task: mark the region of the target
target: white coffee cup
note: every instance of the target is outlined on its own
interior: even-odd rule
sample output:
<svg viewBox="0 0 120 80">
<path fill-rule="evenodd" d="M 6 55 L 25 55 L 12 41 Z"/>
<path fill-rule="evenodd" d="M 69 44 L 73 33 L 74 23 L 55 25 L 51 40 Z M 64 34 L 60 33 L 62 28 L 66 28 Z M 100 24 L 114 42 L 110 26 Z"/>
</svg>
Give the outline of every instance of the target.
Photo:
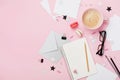
<svg viewBox="0 0 120 80">
<path fill-rule="evenodd" d="M 88 9 L 83 13 L 82 18 L 83 23 L 87 29 L 93 29 L 91 30 L 97 29 L 102 25 L 103 21 L 103 15 L 97 10 L 93 8 L 89 8 L 91 9 Z"/>
</svg>

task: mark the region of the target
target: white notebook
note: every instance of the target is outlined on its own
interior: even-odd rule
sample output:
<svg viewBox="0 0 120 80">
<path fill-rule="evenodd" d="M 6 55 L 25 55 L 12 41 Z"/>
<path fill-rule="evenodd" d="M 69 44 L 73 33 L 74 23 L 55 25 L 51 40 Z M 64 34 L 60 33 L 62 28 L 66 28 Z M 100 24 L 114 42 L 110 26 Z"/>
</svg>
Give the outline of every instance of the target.
<svg viewBox="0 0 120 80">
<path fill-rule="evenodd" d="M 65 57 L 66 62 L 68 67 L 68 70 L 73 80 L 76 80 L 81 78 L 86 77 L 92 74 L 96 73 L 96 70 L 94 62 L 92 57 L 91 54 L 89 47 L 85 38 L 81 38 L 81 39 L 68 43 L 64 45 L 63 46 L 63 53 Z M 88 69 L 89 67 L 89 71 Z"/>
</svg>

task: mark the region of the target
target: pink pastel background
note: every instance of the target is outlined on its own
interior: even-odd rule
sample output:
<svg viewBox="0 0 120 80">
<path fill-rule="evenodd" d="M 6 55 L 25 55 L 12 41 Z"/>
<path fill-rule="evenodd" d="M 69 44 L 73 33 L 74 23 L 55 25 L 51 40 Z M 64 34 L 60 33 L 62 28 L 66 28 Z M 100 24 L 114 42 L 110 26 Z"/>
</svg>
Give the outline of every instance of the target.
<svg viewBox="0 0 120 80">
<path fill-rule="evenodd" d="M 82 23 L 81 18 L 82 13 L 88 8 L 95 8 L 99 10 L 104 16 L 104 20 L 109 20 L 110 16 L 114 15 L 115 14 L 120 15 L 120 1 L 118 0 L 81 0 L 81 6 L 80 4 L 79 14 L 77 19 L 71 19 L 68 22 L 61 19 L 58 23 L 44 10 L 40 4 L 40 0 L 0 0 L 0 80 L 71 80 L 67 71 L 67 69 L 63 58 L 56 64 L 53 63 L 45 59 L 44 63 L 41 64 L 40 61 L 41 58 L 45 58 L 43 56 L 39 54 L 39 51 L 48 35 L 51 30 L 55 31 L 59 33 L 66 33 L 66 34 L 69 39 L 72 35 L 74 37 L 70 40 L 74 40 L 79 38 L 78 37 L 75 33 L 75 30 L 72 30 L 69 26 L 71 22 L 78 21 L 80 26 L 79 27 L 84 33 L 84 35 L 87 39 L 89 43 L 92 54 L 95 62 L 99 63 L 114 72 L 114 71 L 107 61 L 104 57 L 100 57 L 95 54 L 99 40 L 98 42 L 97 40 L 93 46 L 92 38 L 91 37 L 95 38 L 98 40 L 98 33 L 97 31 L 107 26 L 106 24 L 98 30 L 94 31 L 92 31 L 85 29 Z M 106 52 L 111 50 L 110 47 L 108 40 L 105 45 Z M 52 12 L 55 2 L 55 0 L 49 0 Z M 112 11 L 110 12 L 106 11 L 107 6 L 111 6 L 112 7 Z M 55 66 L 55 71 L 50 71 L 50 66 Z M 84 78 L 80 80 L 85 80 L 85 78 Z M 95 32 L 97 33 L 91 34 L 94 32 Z"/>
</svg>

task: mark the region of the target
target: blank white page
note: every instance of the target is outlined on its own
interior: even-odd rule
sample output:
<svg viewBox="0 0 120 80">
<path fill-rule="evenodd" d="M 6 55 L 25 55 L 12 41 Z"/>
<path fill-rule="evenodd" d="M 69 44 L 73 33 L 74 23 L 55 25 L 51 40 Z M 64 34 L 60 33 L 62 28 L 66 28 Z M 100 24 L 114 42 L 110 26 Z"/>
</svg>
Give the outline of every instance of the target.
<svg viewBox="0 0 120 80">
<path fill-rule="evenodd" d="M 73 79 L 77 79 L 88 76 L 92 74 L 96 73 L 96 69 L 92 58 L 91 53 L 88 46 L 87 42 L 85 38 L 83 38 L 78 40 L 65 44 L 64 46 L 63 44 L 64 55 L 68 66 L 69 72 L 71 72 Z M 88 73 L 87 68 L 86 57 L 84 43 L 86 44 L 88 58 L 88 62 L 90 71 Z M 76 70 L 77 74 L 75 72 Z"/>
</svg>

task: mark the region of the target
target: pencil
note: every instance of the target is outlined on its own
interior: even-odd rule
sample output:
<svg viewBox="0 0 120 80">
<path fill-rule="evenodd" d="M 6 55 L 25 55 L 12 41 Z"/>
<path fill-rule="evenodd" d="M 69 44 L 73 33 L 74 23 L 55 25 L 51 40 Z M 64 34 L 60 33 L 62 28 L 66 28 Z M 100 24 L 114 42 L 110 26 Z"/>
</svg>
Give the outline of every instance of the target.
<svg viewBox="0 0 120 80">
<path fill-rule="evenodd" d="M 85 42 L 84 44 L 86 57 L 87 69 L 89 73 L 89 65 L 88 60 L 87 49 Z"/>
</svg>

